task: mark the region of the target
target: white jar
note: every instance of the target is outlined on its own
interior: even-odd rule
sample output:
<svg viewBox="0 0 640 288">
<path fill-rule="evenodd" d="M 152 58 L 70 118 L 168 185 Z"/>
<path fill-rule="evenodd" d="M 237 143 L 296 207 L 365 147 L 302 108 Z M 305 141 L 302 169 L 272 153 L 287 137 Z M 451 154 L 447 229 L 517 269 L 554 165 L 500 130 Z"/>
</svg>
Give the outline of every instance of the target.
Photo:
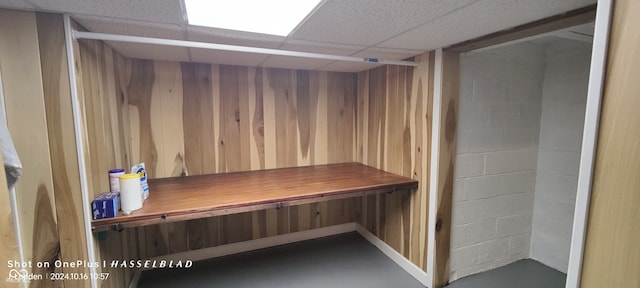
<svg viewBox="0 0 640 288">
<path fill-rule="evenodd" d="M 119 177 L 120 191 L 121 209 L 126 216 L 133 211 L 142 208 L 142 196 L 140 182 L 140 174 L 125 174 Z"/>
<path fill-rule="evenodd" d="M 109 169 L 110 188 L 110 192 L 120 192 L 120 190 L 119 177 L 125 174 L 124 169 L 111 169 L 110 171 Z"/>
</svg>

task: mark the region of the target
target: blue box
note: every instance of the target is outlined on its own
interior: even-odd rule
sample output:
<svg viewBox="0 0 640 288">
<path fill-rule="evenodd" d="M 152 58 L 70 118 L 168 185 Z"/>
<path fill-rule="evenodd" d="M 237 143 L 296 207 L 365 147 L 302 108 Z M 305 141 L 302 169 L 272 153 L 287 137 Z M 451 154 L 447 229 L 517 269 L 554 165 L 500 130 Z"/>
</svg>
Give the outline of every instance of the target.
<svg viewBox="0 0 640 288">
<path fill-rule="evenodd" d="M 101 194 L 92 201 L 92 211 L 93 219 L 111 218 L 115 217 L 120 209 L 120 192 L 106 192 Z"/>
</svg>

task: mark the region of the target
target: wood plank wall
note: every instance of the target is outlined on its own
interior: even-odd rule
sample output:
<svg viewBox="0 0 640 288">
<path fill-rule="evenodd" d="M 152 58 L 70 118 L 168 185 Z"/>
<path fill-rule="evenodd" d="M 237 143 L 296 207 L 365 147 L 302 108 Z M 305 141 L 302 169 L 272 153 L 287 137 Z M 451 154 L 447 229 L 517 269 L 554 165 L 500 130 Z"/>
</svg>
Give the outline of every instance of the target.
<svg viewBox="0 0 640 288">
<path fill-rule="evenodd" d="M 43 92 L 35 12 L 20 12 L 0 9 L 0 68 L 2 72 L 3 89 L 8 127 L 23 165 L 24 173 L 16 185 L 16 195 L 22 233 L 22 250 L 26 261 L 41 262 L 52 262 L 58 258 L 59 247 L 57 222 L 54 195 L 44 97 Z M 58 287 L 61 283 L 44 280 L 31 282 L 30 287 Z M 32 273 L 44 276 L 47 270 L 36 268 L 27 268 Z"/>
<path fill-rule="evenodd" d="M 431 81 L 433 70 L 429 53 L 416 57 L 415 61 L 423 65 L 417 68 L 397 66 L 384 66 L 359 73 L 358 81 L 357 144 L 357 158 L 359 162 L 404 176 L 419 180 L 419 188 L 413 193 L 400 193 L 372 196 L 359 200 L 356 207 L 361 224 L 422 269 L 426 269 L 427 247 L 428 188 L 431 136 L 432 85 Z"/>
<path fill-rule="evenodd" d="M 637 80 L 640 70 L 640 30 L 634 28 L 640 11 L 640 2 L 631 0 L 614 1 L 605 85 L 603 98 L 594 172 L 581 282 L 581 287 L 640 287 L 640 224 L 640 213 L 638 207 L 640 200 L 640 119 L 638 108 L 640 104 L 640 84 Z"/>
<path fill-rule="evenodd" d="M 434 267 L 433 287 L 443 287 L 448 284 L 449 280 L 450 243 L 454 176 L 455 152 L 456 145 L 457 113 L 459 89 L 459 52 L 444 51 L 442 54 L 442 74 L 441 83 L 436 83 L 436 85 L 441 85 L 442 93 L 441 99 L 439 132 L 440 130 L 437 172 L 438 178 L 436 200 L 436 219 Z"/>
<path fill-rule="evenodd" d="M 109 190 L 108 170 L 117 167 L 128 167 L 128 151 L 125 133 L 126 119 L 123 115 L 126 110 L 126 91 L 117 75 L 122 74 L 127 75 L 128 71 L 122 69 L 117 63 L 124 63 L 125 59 L 101 41 L 85 40 L 75 41 L 74 52 L 79 99 L 82 111 L 82 124 L 84 136 L 84 154 L 91 198 Z M 98 260 L 104 260 L 108 263 L 113 260 L 139 259 L 138 246 L 131 243 L 136 243 L 135 233 L 131 231 L 118 232 L 110 231 L 94 235 L 95 244 L 98 250 L 96 256 Z M 133 274 L 131 270 L 119 268 L 101 267 L 110 275 L 108 279 L 102 282 L 102 287 L 127 287 Z M 78 25 L 74 23 L 76 29 L 83 29 Z"/>
<path fill-rule="evenodd" d="M 81 195 L 80 184 L 71 99 L 63 21 L 62 16 L 58 14 L 37 13 L 36 18 L 38 33 L 38 43 L 40 50 L 40 62 L 42 69 L 42 75 L 49 145 L 50 150 L 55 201 L 55 207 L 58 223 L 65 223 L 58 227 L 58 236 L 60 240 L 60 260 L 68 263 L 88 258 L 84 224 L 83 203 Z M 84 281 L 66 280 L 64 287 L 86 287 L 90 285 L 88 280 Z M 85 267 L 67 268 L 63 272 L 76 273 L 88 273 L 89 269 Z"/>
<path fill-rule="evenodd" d="M 133 59 L 127 61 L 118 71 L 131 71 L 124 81 L 127 88 L 132 162 L 145 162 L 150 178 L 218 173 L 355 161 L 356 97 L 356 75 L 351 73 L 336 73 L 189 63 L 166 62 Z M 175 223 L 137 228 L 138 244 L 144 258 L 196 249 L 354 221 L 353 199 L 328 202 Z"/>
</svg>

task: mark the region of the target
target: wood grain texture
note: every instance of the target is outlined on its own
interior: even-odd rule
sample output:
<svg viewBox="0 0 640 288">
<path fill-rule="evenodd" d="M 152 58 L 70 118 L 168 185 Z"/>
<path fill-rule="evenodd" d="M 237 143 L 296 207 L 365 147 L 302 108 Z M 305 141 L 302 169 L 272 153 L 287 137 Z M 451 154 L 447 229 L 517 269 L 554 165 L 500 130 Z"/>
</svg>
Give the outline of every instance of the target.
<svg viewBox="0 0 640 288">
<path fill-rule="evenodd" d="M 640 247 L 638 243 L 640 236 L 640 213 L 637 206 L 640 201 L 640 132 L 639 128 L 640 118 L 636 108 L 640 106 L 640 84 L 637 80 L 637 76 L 640 71 L 640 56 L 637 52 L 640 47 L 640 31 L 633 28 L 640 10 L 640 3 L 636 1 L 620 0 L 613 3 L 611 28 L 605 86 L 604 90 L 592 188 L 581 281 L 580 287 L 640 287 Z"/>
<path fill-rule="evenodd" d="M 122 130 L 125 126 L 123 114 L 124 104 L 129 95 L 122 78 L 115 72 L 127 73 L 134 69 L 123 58 L 106 45 L 100 41 L 82 40 L 74 43 L 75 65 L 82 121 L 81 125 L 84 133 L 85 164 L 87 168 L 90 196 L 96 196 L 102 192 L 109 191 L 108 170 L 117 167 L 128 168 L 119 165 L 128 165 L 130 159 L 127 138 Z M 130 230 L 125 233 L 109 233 L 102 237 L 94 237 L 94 244 L 99 248 L 96 257 L 101 260 L 128 259 L 139 257 L 139 251 L 130 241 Z M 131 270 L 106 267 L 103 271 L 110 273 L 110 277 L 100 285 L 104 287 L 126 286 L 132 276 Z M 79 24 L 74 23 L 76 29 L 83 29 Z"/>
<path fill-rule="evenodd" d="M 58 233 L 60 240 L 60 260 L 67 262 L 72 262 L 88 258 L 84 224 L 83 205 L 80 186 L 80 178 L 77 166 L 77 156 L 69 80 L 63 22 L 61 15 L 38 13 L 36 17 L 37 21 L 44 95 L 51 160 L 56 213 L 58 222 L 66 224 L 58 226 Z M 89 280 L 67 280 L 64 287 L 85 287 L 89 285 Z M 74 273 L 86 273 L 90 271 L 84 267 L 78 268 L 65 268 L 63 272 Z"/>
<path fill-rule="evenodd" d="M 357 119 L 356 158 L 363 163 L 418 180 L 419 186 L 414 193 L 399 193 L 373 196 L 357 201 L 355 205 L 357 219 L 361 224 L 415 264 L 425 269 L 427 256 L 426 249 L 428 194 L 428 171 L 426 167 L 429 162 L 430 131 L 431 95 L 432 85 L 428 82 L 432 74 L 430 67 L 430 54 L 419 55 L 415 60 L 421 63 L 420 67 L 412 68 L 396 66 L 384 66 L 358 73 Z"/>
<path fill-rule="evenodd" d="M 144 225 L 177 221 L 192 218 L 190 214 L 201 215 L 221 215 L 261 209 L 265 207 L 281 207 L 306 203 L 360 196 L 372 193 L 393 192 L 413 189 L 417 187 L 417 181 L 357 163 L 343 163 L 339 164 L 320 165 L 230 173 L 223 173 L 171 178 L 151 179 L 150 184 L 155 190 L 154 198 L 149 198 L 142 208 L 133 212 L 129 215 L 120 215 L 115 218 L 100 219 L 92 221 L 94 227 L 99 228 L 118 223 L 124 226 L 132 227 L 139 223 Z"/>
<path fill-rule="evenodd" d="M 174 96 L 182 99 L 182 124 L 160 120 L 141 125 L 143 113 L 138 106 L 128 105 L 132 162 L 138 162 L 145 149 L 141 144 L 139 130 L 162 131 L 162 135 L 184 135 L 170 138 L 153 136 L 159 166 L 173 159 L 177 173 L 168 174 L 169 169 L 157 169 L 153 178 L 267 169 L 359 161 L 382 169 L 388 162 L 397 173 L 420 181 L 419 194 L 402 192 L 387 196 L 368 196 L 345 200 L 341 199 L 277 208 L 263 206 L 264 210 L 236 214 L 232 216 L 210 213 L 210 218 L 157 225 L 155 233 L 138 232 L 134 237 L 140 247 L 151 244 L 157 247 L 138 251 L 146 257 L 158 256 L 165 252 L 206 247 L 349 222 L 357 220 L 395 245 L 396 249 L 424 268 L 426 261 L 426 221 L 427 197 L 425 193 L 428 153 L 417 152 L 428 146 L 430 102 L 429 70 L 397 67 L 395 76 L 390 78 L 386 67 L 358 74 L 261 68 L 191 63 L 173 63 L 153 61 L 154 77 L 158 78 L 162 69 L 166 75 L 181 74 L 182 94 Z M 159 92 L 168 90 L 164 82 L 155 79 L 147 84 L 152 86 L 151 116 L 159 106 L 153 104 Z M 136 76 L 124 69 L 127 74 L 116 77 L 120 83 L 130 83 Z M 389 81 L 394 84 L 393 100 L 387 90 Z M 387 101 L 394 101 L 392 110 L 388 113 Z M 172 141 L 175 148 L 167 150 L 167 141 Z M 389 139 L 388 133 L 394 133 L 399 139 Z M 184 147 L 184 158 L 180 157 L 180 147 Z M 428 55 L 422 59 L 428 68 Z M 147 228 L 135 228 L 130 230 L 147 231 Z M 172 76 L 170 82 L 181 82 Z M 175 109 L 160 114 L 175 113 Z M 367 93 L 362 92 L 365 83 Z"/>
<path fill-rule="evenodd" d="M 22 235 L 22 245 L 25 261 L 56 261 L 59 244 L 56 217 L 49 145 L 39 50 L 36 18 L 34 13 L 4 10 L 0 10 L 0 66 L 8 127 L 25 172 L 16 185 L 16 197 Z M 63 284 L 44 280 L 31 282 L 30 287 L 58 287 Z M 37 269 L 28 268 L 31 272 L 38 273 Z"/>
<path fill-rule="evenodd" d="M 448 283 L 449 273 L 449 262 L 452 206 L 453 176 L 454 171 L 457 109 L 458 104 L 459 70 L 459 54 L 455 52 L 447 52 L 443 52 L 442 69 L 442 93 L 440 117 L 440 139 L 435 139 L 432 141 L 439 141 L 438 182 L 436 201 L 436 221 L 434 267 L 434 287 L 442 287 Z"/>
<path fill-rule="evenodd" d="M 281 167 L 290 167 L 355 161 L 355 74 L 256 68 L 193 63 L 177 63 L 153 61 L 155 79 L 144 85 L 153 86 L 150 108 L 151 122 L 142 124 L 144 106 L 130 104 L 128 109 L 132 162 L 144 161 L 141 156 L 147 148 L 142 146 L 140 130 L 151 131 L 159 167 L 164 162 L 165 170 L 156 169 L 153 178 L 253 170 Z M 136 242 L 142 245 L 157 245 L 159 250 L 145 249 L 148 255 L 164 253 L 165 247 L 173 252 L 200 247 L 207 247 L 353 221 L 352 201 L 339 200 L 328 203 L 310 204 L 183 222 L 164 224 L 156 228 L 145 227 L 137 230 L 160 229 L 153 233 L 139 232 Z M 136 76 L 124 68 L 117 79 L 128 87 Z M 182 109 L 165 109 L 160 113 L 158 107 L 168 107 L 163 94 L 173 94 L 173 107 L 182 105 Z M 328 135 L 329 118 L 335 131 L 340 133 L 339 137 Z M 182 120 L 167 121 L 165 115 L 175 115 L 178 110 Z M 182 93 L 168 93 L 170 86 L 182 88 Z M 175 159 L 172 173 L 168 171 L 170 159 Z M 329 155 L 330 142 L 336 155 Z M 186 231 L 186 235 L 181 238 L 179 231 Z M 162 120 L 153 116 L 163 114 Z"/>
</svg>

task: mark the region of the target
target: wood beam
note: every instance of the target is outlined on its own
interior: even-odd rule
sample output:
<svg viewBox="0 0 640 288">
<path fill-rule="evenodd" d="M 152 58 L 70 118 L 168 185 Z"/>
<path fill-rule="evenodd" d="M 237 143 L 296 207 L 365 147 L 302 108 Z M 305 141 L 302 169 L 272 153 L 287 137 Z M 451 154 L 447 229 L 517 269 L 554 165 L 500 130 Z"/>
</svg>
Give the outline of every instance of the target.
<svg viewBox="0 0 640 288">
<path fill-rule="evenodd" d="M 595 21 L 596 5 L 589 6 L 539 20 L 512 28 L 465 41 L 445 48 L 446 51 L 456 52 L 461 53 L 521 39 L 550 32 Z"/>
</svg>

